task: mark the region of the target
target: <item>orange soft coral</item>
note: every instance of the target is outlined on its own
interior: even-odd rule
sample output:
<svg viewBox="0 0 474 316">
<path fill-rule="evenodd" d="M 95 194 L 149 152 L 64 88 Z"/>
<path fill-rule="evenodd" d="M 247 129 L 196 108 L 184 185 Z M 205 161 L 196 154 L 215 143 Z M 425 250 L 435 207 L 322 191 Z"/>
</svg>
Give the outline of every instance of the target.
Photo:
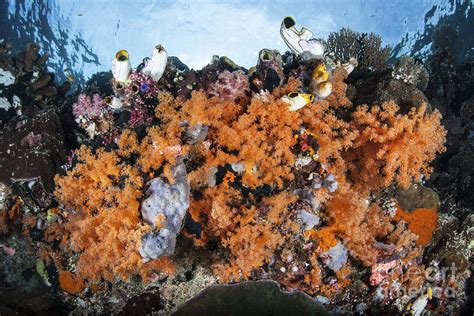
<svg viewBox="0 0 474 316">
<path fill-rule="evenodd" d="M 238 228 L 231 236 L 231 237 L 223 241 L 223 245 L 228 246 L 231 252 L 234 257 L 230 265 L 229 273 L 233 276 L 234 280 L 247 279 L 253 270 L 262 266 L 265 262 L 269 262 L 277 247 L 283 244 L 284 240 L 282 236 L 277 232 L 272 230 L 268 224 L 260 223 L 261 224 L 248 225 L 244 225 Z"/>
<path fill-rule="evenodd" d="M 263 199 L 259 209 L 252 207 L 248 208 L 244 207 L 241 195 L 237 190 L 230 188 L 228 184 L 224 183 L 217 187 L 205 189 L 204 200 L 193 200 L 190 207 L 190 212 L 194 220 L 200 222 L 204 225 L 204 231 L 200 239 L 206 239 L 213 236 L 219 238 L 223 247 L 230 251 L 228 263 L 224 263 L 224 268 L 220 267 L 215 269 L 223 281 L 247 279 L 253 271 L 269 261 L 276 250 L 285 240 L 283 235 L 279 232 L 279 228 L 287 226 L 288 222 L 284 223 L 282 221 L 288 214 L 288 205 L 295 200 L 294 196 L 284 193 Z"/>
<path fill-rule="evenodd" d="M 364 199 L 355 191 L 349 189 L 345 189 L 332 197 L 327 204 L 327 214 L 330 219 L 329 226 L 325 227 L 320 230 L 309 234 L 310 237 L 316 238 L 322 251 L 326 251 L 337 243 L 336 236 L 342 238 L 353 256 L 362 261 L 366 266 L 375 263 L 377 251 L 375 247 L 376 237 L 387 235 L 391 231 L 392 227 L 383 217 L 382 213 L 378 211 L 375 207 L 369 207 L 368 201 Z"/>
<path fill-rule="evenodd" d="M 131 167 L 120 162 L 120 157 L 115 153 L 99 150 L 97 154 L 93 154 L 90 150 L 83 147 L 78 152 L 77 156 L 80 163 L 65 177 L 56 177 L 56 196 L 67 208 L 76 210 L 68 216 L 67 229 L 70 233 L 70 240 L 73 249 L 81 254 L 77 263 L 78 272 L 89 279 L 94 281 L 100 278 L 112 280 L 117 273 L 123 278 L 127 278 L 131 271 L 140 265 L 141 258 L 137 250 L 140 243 L 141 234 L 145 229 L 140 219 L 139 212 L 139 200 L 143 183 L 136 170 Z"/>
<path fill-rule="evenodd" d="M 441 116 L 438 111 L 429 112 L 425 103 L 419 108 L 414 108 L 406 115 L 397 114 L 398 106 L 392 102 L 386 102 L 381 107 L 375 106 L 369 110 L 367 106 L 361 106 L 353 113 L 353 127 L 359 131 L 359 135 L 351 149 L 345 154 L 352 180 L 358 185 L 377 189 L 389 185 L 393 180 L 405 187 L 409 186 L 413 180 L 419 180 L 421 176 L 429 176 L 431 169 L 428 165 L 430 161 L 434 159 L 436 154 L 445 150 L 444 145 L 446 133 L 440 122 Z"/>
<path fill-rule="evenodd" d="M 278 92 L 268 96 L 266 101 L 254 97 L 245 112 L 243 107 L 230 101 L 223 101 L 216 97 L 208 99 L 203 93 L 195 92 L 192 98 L 183 104 L 182 110 L 185 115 L 184 119 L 192 125 L 199 123 L 209 126 L 209 139 L 211 143 L 212 150 L 203 153 L 207 159 L 206 164 L 209 168 L 230 163 L 242 163 L 245 167 L 242 182 L 252 188 L 265 184 L 282 186 L 284 180 L 291 180 L 290 170 L 294 162 L 294 158 L 290 148 L 295 144 L 292 132 L 298 130 L 301 123 L 298 114 L 289 111 L 285 103 L 277 99 Z"/>
<path fill-rule="evenodd" d="M 297 115 L 289 111 L 283 102 L 277 101 L 266 103 L 260 100 L 253 99 L 246 113 L 241 115 L 235 123 L 229 126 L 222 126 L 216 139 L 222 147 L 216 154 L 213 163 L 217 165 L 228 163 L 243 163 L 245 167 L 245 172 L 243 176 L 243 184 L 254 188 L 264 184 L 275 184 L 281 187 L 284 179 L 291 180 L 292 176 L 290 170 L 294 162 L 294 156 L 291 151 L 291 147 L 296 143 L 292 132 L 298 129 L 300 122 Z M 232 151 L 238 151 L 236 155 L 228 154 L 224 149 Z"/>
<path fill-rule="evenodd" d="M 117 275 L 124 279 L 138 272 L 143 265 L 141 256 L 138 251 L 143 233 L 149 229 L 142 221 L 140 215 L 140 199 L 144 190 L 144 185 L 141 174 L 142 170 L 122 161 L 133 152 L 138 153 L 141 146 L 144 156 L 138 156 L 145 161 L 149 157 L 153 157 L 156 169 L 166 160 L 171 160 L 175 157 L 157 148 L 154 152 L 148 146 L 153 146 L 154 137 L 160 137 L 151 132 L 148 137 L 138 146 L 135 134 L 126 130 L 118 141 L 119 149 L 111 152 L 100 149 L 94 154 L 89 148 L 82 146 L 77 153 L 78 164 L 65 176 L 56 178 L 56 196 L 66 209 L 70 210 L 65 227 L 72 249 L 80 254 L 77 264 L 78 273 L 92 282 L 102 279 L 111 280 Z M 57 227 L 52 224 L 46 234 L 53 239 L 57 239 Z M 147 170 L 148 164 L 141 163 L 142 168 Z"/>
<path fill-rule="evenodd" d="M 354 257 L 366 265 L 372 265 L 378 257 L 377 238 L 388 240 L 397 246 L 411 249 L 414 234 L 405 232 L 402 224 L 394 226 L 375 204 L 368 201 L 368 193 L 379 189 L 395 181 L 405 186 L 421 176 L 430 174 L 429 163 L 443 148 L 445 132 L 440 123 L 440 113 L 427 111 L 426 104 L 406 115 L 397 114 L 398 107 L 392 102 L 370 108 L 366 106 L 354 107 L 346 96 L 345 73 L 336 68 L 333 78 L 333 93 L 324 99 L 292 113 L 281 99 L 282 95 L 298 90 L 300 82 L 290 77 L 287 85 L 275 89 L 273 93 L 255 96 L 247 103 L 211 97 L 202 92 L 193 92 L 189 100 L 174 99 L 169 93 L 161 93 L 154 113 L 161 124 L 149 128 L 141 142 L 131 131 L 125 131 L 117 141 L 119 148 L 110 152 L 99 148 L 95 153 L 83 146 L 78 152 L 78 163 L 67 175 L 56 179 L 58 200 L 70 211 L 65 225 L 72 249 L 79 253 L 78 274 L 94 281 L 102 278 L 110 281 L 116 274 L 123 278 L 139 272 L 145 279 L 156 270 L 164 269 L 170 273 L 169 260 L 164 258 L 144 265 L 138 252 L 141 236 L 147 229 L 139 215 L 140 199 L 145 189 L 143 178 L 165 176 L 172 183 L 171 169 L 179 155 L 189 167 L 188 179 L 193 191 L 189 211 L 191 218 L 202 226 L 200 237 L 195 236 L 195 245 L 202 245 L 211 239 L 217 241 L 221 252 L 216 268 L 222 281 L 247 279 L 271 261 L 287 245 L 298 249 L 310 264 L 306 275 L 297 282 L 288 277 L 278 277 L 286 284 L 296 284 L 314 293 L 322 276 L 317 257 L 341 240 Z M 332 172 L 340 187 L 334 192 L 311 190 L 321 206 L 320 214 L 329 225 L 305 232 L 306 241 L 290 204 L 299 200 L 293 194 L 297 140 L 294 136 L 303 128 L 319 143 L 318 155 L 310 155 L 311 163 L 316 163 L 321 173 Z M 197 126 L 205 127 L 204 136 L 193 139 L 188 131 Z M 410 221 L 412 232 L 422 235 L 416 221 Z M 265 191 L 265 198 L 259 193 Z"/>
</svg>

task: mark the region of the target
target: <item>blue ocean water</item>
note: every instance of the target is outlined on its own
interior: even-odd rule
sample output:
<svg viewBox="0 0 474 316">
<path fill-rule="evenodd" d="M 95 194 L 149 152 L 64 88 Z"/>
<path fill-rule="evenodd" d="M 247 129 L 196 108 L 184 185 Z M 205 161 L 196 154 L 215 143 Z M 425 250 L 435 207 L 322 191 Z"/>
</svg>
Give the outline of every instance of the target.
<svg viewBox="0 0 474 316">
<path fill-rule="evenodd" d="M 428 38 L 431 30 L 441 21 L 462 25 L 462 29 L 472 29 L 472 0 L 422 0 L 418 1 L 404 0 L 387 1 L 371 0 L 325 0 L 292 2 L 279 0 L 235 1 L 200 0 L 196 1 L 152 1 L 138 0 L 134 1 L 118 0 L 113 1 L 81 0 L 5 0 L 0 3 L 0 38 L 15 42 L 15 49 L 22 49 L 25 43 L 31 41 L 38 42 L 43 50 L 50 53 L 49 66 L 61 74 L 61 69 L 70 68 L 80 81 L 99 71 L 108 71 L 116 50 L 127 49 L 135 66 L 145 57 L 151 53 L 151 48 L 158 43 L 162 43 L 170 54 L 177 57 L 190 67 L 198 69 L 207 64 L 214 55 L 227 56 L 243 67 L 249 67 L 255 64 L 260 48 L 270 48 L 285 51 L 286 47 L 279 35 L 279 26 L 283 17 L 289 15 L 294 17 L 299 25 L 311 29 L 317 38 L 325 38 L 329 32 L 348 27 L 360 32 L 373 32 L 381 35 L 385 44 L 395 46 L 394 55 L 399 56 L 406 54 L 422 56 L 429 53 L 431 42 Z"/>
</svg>

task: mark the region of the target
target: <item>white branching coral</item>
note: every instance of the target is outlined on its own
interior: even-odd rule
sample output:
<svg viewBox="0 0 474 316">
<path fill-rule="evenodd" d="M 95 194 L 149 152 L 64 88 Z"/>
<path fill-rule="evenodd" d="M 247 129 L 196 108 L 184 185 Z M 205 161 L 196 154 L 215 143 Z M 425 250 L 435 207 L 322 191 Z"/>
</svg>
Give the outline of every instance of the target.
<svg viewBox="0 0 474 316">
<path fill-rule="evenodd" d="M 402 56 L 397 62 L 391 75 L 396 79 L 402 80 L 406 83 L 411 85 L 415 85 L 419 90 L 425 90 L 428 84 L 429 80 L 429 76 L 428 72 L 422 63 L 417 61 L 412 57 Z"/>
</svg>

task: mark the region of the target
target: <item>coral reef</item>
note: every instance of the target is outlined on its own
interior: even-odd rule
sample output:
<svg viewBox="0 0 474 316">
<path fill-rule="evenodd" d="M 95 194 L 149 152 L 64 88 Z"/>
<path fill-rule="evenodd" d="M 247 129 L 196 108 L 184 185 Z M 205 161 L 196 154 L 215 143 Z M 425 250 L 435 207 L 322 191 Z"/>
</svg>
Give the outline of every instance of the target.
<svg viewBox="0 0 474 316">
<path fill-rule="evenodd" d="M 112 121 L 111 117 L 112 113 L 103 100 L 98 94 L 94 94 L 91 98 L 84 94 L 80 94 L 77 103 L 72 104 L 72 111 L 77 123 L 83 128 L 85 129 L 91 139 L 92 139 L 97 135 L 106 132 L 111 126 Z"/>
<path fill-rule="evenodd" d="M 427 87 L 429 79 L 429 75 L 427 69 L 423 65 L 423 64 L 417 61 L 412 57 L 402 56 L 397 62 L 394 67 L 393 74 L 394 78 L 402 80 L 406 83 L 416 85 L 419 90 L 424 91 Z"/>
<path fill-rule="evenodd" d="M 339 31 L 330 33 L 326 42 L 327 50 L 331 52 L 342 62 L 349 62 L 351 58 L 356 58 L 358 62 L 358 68 L 366 70 L 382 70 L 386 68 L 391 51 L 391 47 L 382 47 L 382 41 L 381 37 L 373 33 L 368 34 L 353 31 L 347 28 L 343 28 Z"/>
<path fill-rule="evenodd" d="M 374 106 L 369 111 L 367 106 L 361 106 L 354 113 L 354 120 L 355 126 L 359 131 L 359 137 L 355 141 L 353 147 L 347 153 L 347 160 L 357 161 L 355 165 L 349 165 L 351 176 L 357 184 L 368 183 L 374 189 L 387 186 L 394 180 L 402 186 L 407 187 L 414 181 L 420 181 L 422 176 L 428 176 L 431 172 L 426 163 L 434 159 L 436 154 L 444 151 L 444 142 L 446 133 L 440 123 L 441 116 L 438 112 L 428 113 L 426 104 L 417 109 L 413 109 L 405 116 L 397 115 L 398 107 L 395 103 L 385 103 L 382 107 Z"/>
<path fill-rule="evenodd" d="M 208 92 L 211 95 L 218 96 L 223 99 L 232 100 L 238 100 L 246 97 L 246 96 L 249 91 L 249 85 L 248 78 L 241 69 L 233 72 L 226 70 L 218 75 L 218 80 L 209 87 Z"/>
<path fill-rule="evenodd" d="M 142 235 L 150 229 L 141 221 L 139 209 L 140 205 L 139 200 L 142 194 L 140 190 L 143 186 L 143 181 L 135 169 L 118 161 L 122 158 L 119 154 L 102 150 L 95 153 L 85 147 L 81 147 L 76 154 L 77 164 L 75 168 L 68 172 L 68 177 L 56 178 L 56 196 L 72 214 L 67 215 L 67 225 L 52 225 L 47 231 L 48 237 L 51 241 L 58 240 L 68 249 L 65 237 L 70 237 L 72 250 L 81 253 L 76 265 L 77 269 L 81 276 L 85 277 L 92 281 L 96 281 L 102 278 L 110 281 L 117 275 L 127 280 L 131 273 L 148 273 L 148 268 L 156 267 L 157 261 L 150 265 L 142 262 L 140 254 L 136 251 L 140 248 Z M 109 263 L 112 257 L 114 262 L 113 267 Z M 162 262 L 162 267 L 169 270 L 167 266 Z M 123 152 L 127 148 L 118 148 Z"/>
<path fill-rule="evenodd" d="M 135 69 L 117 64 L 107 91 L 91 87 L 71 97 L 62 109 L 62 118 L 68 117 L 72 135 L 54 135 L 49 129 L 62 127 L 55 109 L 36 109 L 28 119 L 11 118 L 0 134 L 0 162 L 37 151 L 57 163 L 34 178 L 26 177 L 12 181 L 11 175 L 2 176 L 0 232 L 7 234 L 17 226 L 34 245 L 36 278 L 53 290 L 78 313 L 105 313 L 122 308 L 124 313 L 138 303 L 147 311 L 169 313 L 200 290 L 210 284 L 272 279 L 287 289 L 295 289 L 309 293 L 335 313 L 372 312 L 437 309 L 425 303 L 437 299 L 442 306 L 447 300 L 434 292 L 428 296 L 428 288 L 447 286 L 446 280 L 409 277 L 414 269 L 423 275 L 434 265 L 455 262 L 461 270 L 457 276 L 465 282 L 470 250 L 459 255 L 459 245 L 468 239 L 466 226 L 448 216 L 436 192 L 425 187 L 433 168 L 430 163 L 445 150 L 446 136 L 440 112 L 429 105 L 420 89 L 424 85 L 420 65 L 408 60 L 394 72 L 385 70 L 389 51 L 375 34 L 358 33 L 345 29 L 328 37 L 326 57 L 332 54 L 334 63 L 315 51 L 311 37 L 294 28 L 294 19 L 282 23 L 286 43 L 295 35 L 306 37 L 292 53 L 296 58 L 268 49 L 261 50 L 256 66 L 247 71 L 224 57 L 215 57 L 203 70 L 190 70 L 175 59 L 168 58 L 164 69 L 164 48 L 157 46 L 153 57 Z M 458 228 L 462 241 L 446 241 L 441 233 L 449 224 Z M 6 238 L 1 244 L 1 256 L 16 257 L 15 243 Z M 416 289 L 416 294 L 408 297 L 392 294 L 398 289 Z M 443 257 L 434 250 L 438 243 L 451 252 Z M 58 125 L 37 124 L 45 114 Z M 74 150 L 66 161 L 65 146 Z M 23 59 L 32 60 L 32 52 L 31 47 Z M 10 149 L 11 140 L 18 140 L 15 149 Z M 12 83 L 7 73 L 1 80 Z M 462 113 L 470 113 L 466 102 Z"/>
<path fill-rule="evenodd" d="M 77 163 L 67 176 L 57 178 L 57 199 L 68 209 L 77 213 L 69 216 L 65 228 L 69 231 L 72 250 L 81 252 L 77 265 L 79 274 L 91 281 L 97 281 L 99 276 L 110 280 L 115 273 L 126 279 L 127 273 L 140 272 L 144 265 L 137 257 L 138 251 L 148 259 L 172 254 L 187 202 L 178 196 L 187 196 L 175 185 L 187 187 L 188 180 L 191 190 L 189 212 L 192 220 L 202 228 L 199 234 L 188 233 L 198 247 L 205 245 L 211 240 L 217 240 L 224 255 L 214 263 L 214 270 L 222 282 L 244 280 L 264 272 L 284 284 L 314 292 L 323 286 L 316 276 L 323 268 L 316 258 L 331 270 L 340 271 L 346 262 L 348 254 L 368 266 L 376 264 L 381 252 L 376 240 L 384 237 L 396 246 L 385 251 L 390 255 L 395 251 L 403 258 L 419 251 L 411 242 L 418 237 L 430 238 L 416 229 L 416 216 L 405 221 L 411 230 L 405 232 L 368 201 L 367 194 L 381 189 L 395 182 L 406 186 L 431 172 L 427 165 L 443 147 L 444 131 L 439 121 L 439 114 L 427 112 L 426 105 L 401 116 L 394 102 L 372 107 L 360 106 L 354 109 L 345 95 L 345 70 L 339 68 L 334 71 L 331 81 L 334 87 L 332 94 L 295 112 L 290 110 L 280 98 L 287 93 L 298 89 L 301 83 L 290 77 L 285 85 L 262 97 L 253 97 L 248 101 L 209 96 L 202 92 L 193 92 L 189 100 L 176 99 L 166 93 L 160 94 L 154 114 L 160 123 L 148 129 L 145 137 L 140 142 L 134 132 L 126 131 L 117 141 L 117 149 L 108 151 L 98 148 L 95 153 L 83 146 L 76 154 Z M 311 167 L 314 183 L 308 189 L 295 181 L 296 166 L 296 156 L 308 150 L 308 132 L 301 133 L 302 141 L 299 145 L 297 135 L 303 125 L 317 142 L 305 166 Z M 318 213 L 328 224 L 322 227 L 320 221 L 302 225 L 291 211 L 293 203 L 308 203 L 307 214 Z M 139 202 L 146 178 L 155 176 L 160 171 L 164 180 L 156 178 L 152 181 L 148 199 L 144 200 L 141 210 L 144 223 L 139 219 Z M 190 168 L 186 181 L 176 179 L 173 170 L 179 156 Z M 111 271 L 96 255 L 108 251 L 116 264 Z M 340 117 L 339 110 L 351 111 L 350 116 Z M 167 197 L 166 190 L 176 191 L 171 201 Z M 307 248 L 306 253 L 294 253 L 293 249 Z M 217 80 L 221 78 L 232 73 L 223 71 Z M 305 266 L 293 261 L 296 255 Z M 111 236 L 123 236 L 113 242 Z M 304 276 L 298 281 L 294 280 L 295 275 Z M 85 262 L 92 262 L 95 266 L 87 267 Z M 178 211 L 172 211 L 173 205 L 179 206 Z M 425 141 L 428 134 L 434 139 Z M 115 249 L 112 253 L 103 247 Z M 289 243 L 294 247 L 284 248 Z"/>
<path fill-rule="evenodd" d="M 0 122 L 2 125 L 17 114 L 31 114 L 38 109 L 44 109 L 61 101 L 70 88 L 70 82 L 66 82 L 58 87 L 54 81 L 54 74 L 48 72 L 45 66 L 45 63 L 49 57 L 48 53 L 39 54 L 39 45 L 29 42 L 26 46 L 25 51 L 14 56 L 9 63 L 4 63 L 0 70 L 0 88 L 2 92 L 2 97 L 0 97 Z M 1 59 L 8 59 L 9 52 L 11 47 L 7 43 L 3 43 L 5 49 L 0 51 Z"/>
</svg>

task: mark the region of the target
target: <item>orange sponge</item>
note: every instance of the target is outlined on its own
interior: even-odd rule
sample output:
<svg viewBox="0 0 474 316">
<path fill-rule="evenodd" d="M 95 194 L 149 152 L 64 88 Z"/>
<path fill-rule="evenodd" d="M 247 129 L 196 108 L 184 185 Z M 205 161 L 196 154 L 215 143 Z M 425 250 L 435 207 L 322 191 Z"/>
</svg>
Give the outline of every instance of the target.
<svg viewBox="0 0 474 316">
<path fill-rule="evenodd" d="M 71 272 L 67 271 L 60 271 L 59 274 L 59 282 L 61 289 L 71 294 L 77 294 L 81 292 L 85 289 L 86 285 L 83 279 L 77 276 L 74 276 Z"/>
<path fill-rule="evenodd" d="M 432 235 L 437 226 L 437 208 L 420 208 L 416 209 L 409 213 L 402 210 L 398 208 L 396 213 L 395 220 L 405 220 L 408 224 L 408 229 L 415 234 L 419 235 L 419 239 L 415 242 L 420 245 L 425 246 L 431 241 Z"/>
</svg>

